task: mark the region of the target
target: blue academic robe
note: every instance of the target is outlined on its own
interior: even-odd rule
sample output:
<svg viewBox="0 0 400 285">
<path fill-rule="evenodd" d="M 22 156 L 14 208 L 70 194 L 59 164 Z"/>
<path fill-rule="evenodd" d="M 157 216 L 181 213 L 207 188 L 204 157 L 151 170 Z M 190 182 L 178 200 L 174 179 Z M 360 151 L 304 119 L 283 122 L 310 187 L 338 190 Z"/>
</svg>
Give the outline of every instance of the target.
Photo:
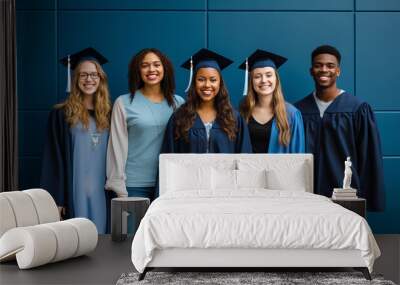
<svg viewBox="0 0 400 285">
<path fill-rule="evenodd" d="M 270 140 L 269 141 L 268 153 L 304 153 L 305 149 L 305 143 L 303 122 L 301 112 L 292 105 L 286 102 L 286 108 L 288 121 L 291 129 L 291 136 L 290 141 L 288 146 L 282 145 L 279 142 L 279 130 L 276 123 L 276 119 L 274 118 L 272 123 Z"/>
<path fill-rule="evenodd" d="M 108 142 L 108 130 L 97 132 L 95 120 L 91 117 L 90 119 L 89 130 L 84 129 L 80 122 L 73 127 L 71 129 L 66 120 L 63 108 L 56 108 L 51 111 L 49 117 L 43 155 L 41 182 L 41 187 L 50 193 L 58 206 L 65 207 L 66 213 L 63 218 L 84 217 L 92 220 L 95 224 L 99 233 L 105 233 L 106 229 L 106 201 L 104 189 L 106 171 L 105 170 L 107 142 Z"/>
<path fill-rule="evenodd" d="M 240 153 L 252 153 L 252 150 L 247 126 L 243 119 L 238 112 L 234 110 L 234 115 L 236 120 L 237 132 L 235 140 L 230 140 L 229 138 L 217 122 L 214 122 L 210 131 L 210 135 L 209 142 L 207 142 L 207 135 L 205 127 L 199 116 L 197 114 L 193 125 L 189 131 L 189 137 L 188 141 L 183 138 L 175 139 L 175 116 L 172 115 L 167 125 L 162 146 L 161 153 Z"/>
<path fill-rule="evenodd" d="M 65 114 L 63 108 L 56 108 L 51 111 L 49 117 L 47 127 L 47 131 L 45 139 L 45 145 L 43 153 L 41 183 L 41 187 L 50 193 L 58 206 L 62 206 L 66 208 L 66 214 L 63 218 L 70 218 L 75 216 L 73 207 L 72 174 L 72 154 L 71 137 L 69 131 L 69 126 L 65 118 Z"/>
<path fill-rule="evenodd" d="M 312 93 L 294 105 L 302 112 L 305 132 L 306 152 L 314 154 L 314 192 L 330 197 L 334 187 L 342 187 L 344 173 L 344 162 L 349 155 L 352 161 L 352 187 L 358 189 L 358 196 L 367 199 L 367 209 L 373 211 L 383 211 L 385 204 L 382 155 L 380 139 L 374 114 L 370 106 L 356 97 L 346 92 L 335 98 L 326 110 L 321 119 L 319 111 Z"/>
</svg>

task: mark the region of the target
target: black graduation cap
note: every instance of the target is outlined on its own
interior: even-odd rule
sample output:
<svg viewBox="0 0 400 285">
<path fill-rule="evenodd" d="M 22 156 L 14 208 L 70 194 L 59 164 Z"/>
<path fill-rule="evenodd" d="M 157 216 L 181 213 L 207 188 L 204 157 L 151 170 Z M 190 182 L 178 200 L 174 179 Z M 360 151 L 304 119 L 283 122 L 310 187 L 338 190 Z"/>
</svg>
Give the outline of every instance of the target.
<svg viewBox="0 0 400 285">
<path fill-rule="evenodd" d="M 196 70 L 202 67 L 211 67 L 215 68 L 219 70 L 222 70 L 228 66 L 233 63 L 233 61 L 223 56 L 205 48 L 203 48 L 191 56 L 191 58 L 184 62 L 181 66 L 182 67 L 186 69 L 190 69 L 192 65 L 192 63 Z"/>
<path fill-rule="evenodd" d="M 256 68 L 271 67 L 277 69 L 287 61 L 287 58 L 281 56 L 270 52 L 258 49 L 250 55 L 238 68 L 245 70 L 245 80 L 244 87 L 243 96 L 247 95 L 248 87 L 248 72 Z"/>
<path fill-rule="evenodd" d="M 60 63 L 67 67 L 68 69 L 68 83 L 66 92 L 70 92 L 71 81 L 71 77 L 70 70 L 74 70 L 81 61 L 88 60 L 93 60 L 97 61 L 100 65 L 102 65 L 108 62 L 107 58 L 106 58 L 99 52 L 95 49 L 91 47 L 88 47 L 76 53 L 69 55 L 66 56 L 60 60 Z"/>
<path fill-rule="evenodd" d="M 233 61 L 225 57 L 206 48 L 202 48 L 194 54 L 186 61 L 180 66 L 184 68 L 190 70 L 190 77 L 188 86 L 185 91 L 186 92 L 189 90 L 191 83 L 193 75 L 193 69 L 197 71 L 200 68 L 209 67 L 214 68 L 220 71 L 228 66 L 233 63 Z"/>
<path fill-rule="evenodd" d="M 248 63 L 248 70 L 252 70 L 256 68 L 265 67 L 272 67 L 276 69 L 277 69 L 287 61 L 287 58 L 281 56 L 270 52 L 258 49 L 250 55 L 239 67 L 241 69 L 246 69 L 246 60 Z"/>
<path fill-rule="evenodd" d="M 68 55 L 61 59 L 60 61 L 63 65 L 67 67 L 68 66 L 68 62 L 70 59 L 70 66 L 73 71 L 79 63 L 84 60 L 93 60 L 97 61 L 101 66 L 109 61 L 99 52 L 95 49 L 91 47 L 88 47 L 76 53 Z"/>
</svg>

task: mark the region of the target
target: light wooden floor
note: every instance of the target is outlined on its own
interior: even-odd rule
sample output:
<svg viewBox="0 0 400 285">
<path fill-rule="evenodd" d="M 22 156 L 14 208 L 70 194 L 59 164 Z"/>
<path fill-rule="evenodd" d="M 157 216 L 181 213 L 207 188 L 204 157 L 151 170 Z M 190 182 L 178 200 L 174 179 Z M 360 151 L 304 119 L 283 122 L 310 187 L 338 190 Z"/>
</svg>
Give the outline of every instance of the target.
<svg viewBox="0 0 400 285">
<path fill-rule="evenodd" d="M 131 262 L 130 255 L 131 239 L 124 242 L 118 243 L 112 242 L 110 236 L 100 236 L 98 245 L 95 251 L 88 255 L 28 270 L 19 270 L 15 262 L 9 262 L 0 265 L 0 285 L 13 284 L 115 284 L 121 274 L 125 272 L 133 272 L 134 268 Z M 385 278 L 393 281 L 396 283 L 400 283 L 400 235 L 376 235 L 376 239 L 383 255 L 376 262 L 374 268 L 374 272 L 383 274 Z"/>
</svg>

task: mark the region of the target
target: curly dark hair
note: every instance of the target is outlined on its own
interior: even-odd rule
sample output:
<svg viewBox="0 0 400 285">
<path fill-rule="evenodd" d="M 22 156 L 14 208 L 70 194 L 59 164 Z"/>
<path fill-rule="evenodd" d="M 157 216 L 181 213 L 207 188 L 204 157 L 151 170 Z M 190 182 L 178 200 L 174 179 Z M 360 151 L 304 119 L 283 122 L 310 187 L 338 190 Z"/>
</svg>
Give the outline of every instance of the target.
<svg viewBox="0 0 400 285">
<path fill-rule="evenodd" d="M 143 87 L 144 83 L 141 77 L 140 70 L 140 66 L 142 62 L 144 57 L 149 53 L 153 53 L 157 55 L 160 59 L 164 69 L 164 76 L 161 82 L 161 89 L 167 101 L 168 105 L 174 109 L 176 108 L 176 103 L 174 99 L 175 89 L 175 84 L 174 71 L 173 66 L 170 60 L 160 50 L 153 48 L 145 48 L 140 51 L 134 55 L 130 62 L 129 67 L 128 75 L 129 81 L 129 90 L 131 94 L 131 103 L 133 99 L 135 92 Z"/>
<path fill-rule="evenodd" d="M 193 76 L 193 79 L 187 95 L 187 101 L 179 108 L 177 110 L 174 115 L 175 129 L 175 139 L 184 138 L 187 142 L 189 139 L 189 130 L 193 125 L 197 114 L 197 110 L 200 106 L 201 102 L 201 98 L 197 94 L 195 88 L 197 71 Z M 231 140 L 235 140 L 237 131 L 236 121 L 233 108 L 230 102 L 229 95 L 221 74 L 220 75 L 220 89 L 214 100 L 214 106 L 217 112 L 216 121 Z"/>
</svg>

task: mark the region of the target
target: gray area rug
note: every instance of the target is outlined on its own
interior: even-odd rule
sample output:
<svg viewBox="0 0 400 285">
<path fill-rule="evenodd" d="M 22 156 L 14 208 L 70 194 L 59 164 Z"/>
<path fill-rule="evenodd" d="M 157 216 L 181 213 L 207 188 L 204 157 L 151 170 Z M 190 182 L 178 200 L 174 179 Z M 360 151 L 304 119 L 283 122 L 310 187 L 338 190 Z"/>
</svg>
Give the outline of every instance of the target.
<svg viewBox="0 0 400 285">
<path fill-rule="evenodd" d="M 366 280 L 361 272 L 148 272 L 144 280 L 138 281 L 139 273 L 130 273 L 122 274 L 116 285 L 131 285 L 136 284 L 140 285 L 153 284 L 161 285 L 166 284 L 176 285 L 197 284 L 229 285 L 258 284 L 284 285 L 299 284 L 326 284 L 330 285 L 363 284 L 395 285 L 393 281 L 384 280 L 381 275 L 372 275 L 373 281 Z"/>
</svg>

